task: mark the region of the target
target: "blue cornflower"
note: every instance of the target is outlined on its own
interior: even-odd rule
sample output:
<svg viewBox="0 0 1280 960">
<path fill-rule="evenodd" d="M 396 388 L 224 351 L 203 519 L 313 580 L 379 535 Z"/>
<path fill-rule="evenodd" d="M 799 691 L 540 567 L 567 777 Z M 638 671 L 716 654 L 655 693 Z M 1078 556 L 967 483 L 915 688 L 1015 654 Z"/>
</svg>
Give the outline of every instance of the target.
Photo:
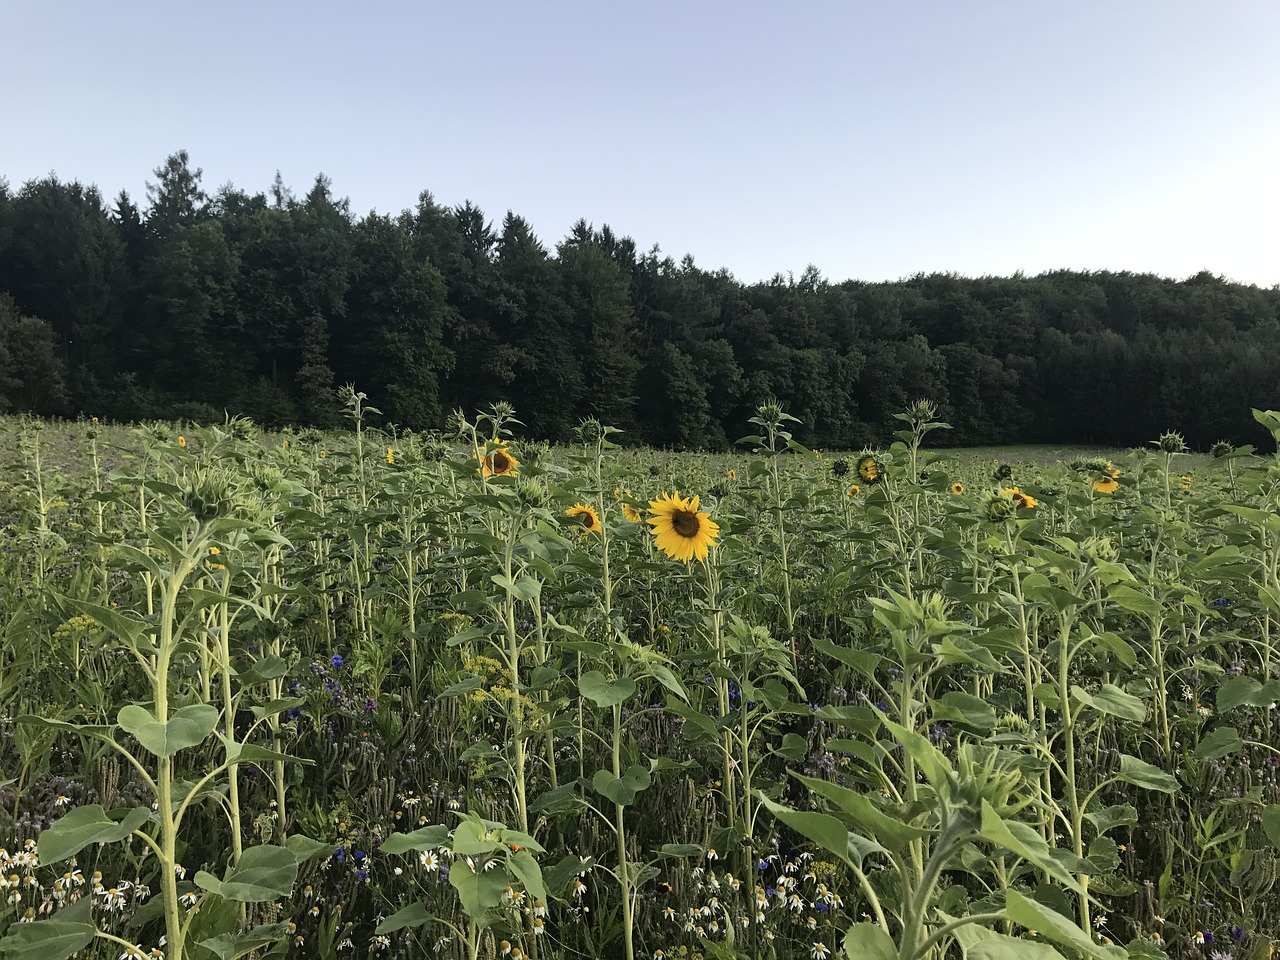
<svg viewBox="0 0 1280 960">
<path fill-rule="evenodd" d="M 341 862 L 345 861 L 347 853 L 346 852 L 346 847 L 340 846 L 335 849 L 333 856 L 336 861 Z"/>
<path fill-rule="evenodd" d="M 344 663 L 343 657 L 339 654 L 335 654 L 330 659 L 330 664 L 333 669 L 338 670 L 342 668 Z"/>
</svg>

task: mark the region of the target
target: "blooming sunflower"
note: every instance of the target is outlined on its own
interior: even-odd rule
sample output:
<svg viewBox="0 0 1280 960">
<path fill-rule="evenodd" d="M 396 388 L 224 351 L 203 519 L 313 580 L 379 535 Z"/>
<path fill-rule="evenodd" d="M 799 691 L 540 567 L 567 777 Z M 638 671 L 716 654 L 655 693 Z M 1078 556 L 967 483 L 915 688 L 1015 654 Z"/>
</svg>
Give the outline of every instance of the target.
<svg viewBox="0 0 1280 960">
<path fill-rule="evenodd" d="M 495 476 L 511 476 L 516 474 L 519 461 L 512 455 L 505 442 L 495 441 L 494 445 L 481 456 L 481 471 L 484 477 Z"/>
<path fill-rule="evenodd" d="M 1120 470 L 1113 468 L 1111 464 L 1107 464 L 1107 468 L 1102 471 L 1102 476 L 1094 480 L 1092 484 L 1093 490 L 1102 493 L 1109 494 L 1115 492 L 1119 487 L 1117 480 Z"/>
<path fill-rule="evenodd" d="M 714 545 L 719 531 L 718 525 L 710 520 L 709 513 L 698 511 L 699 497 L 695 496 L 691 499 L 681 498 L 677 491 L 671 494 L 663 493 L 659 500 L 651 501 L 649 507 L 651 515 L 648 520 L 656 545 L 671 558 L 687 563 L 694 558 L 705 561 L 710 546 Z"/>
<path fill-rule="evenodd" d="M 849 497 L 855 497 L 859 495 L 861 491 L 859 485 L 855 484 L 847 488 L 846 495 Z"/>
<path fill-rule="evenodd" d="M 1001 491 L 1003 495 L 1012 499 L 1018 508 L 1033 508 L 1037 506 L 1037 501 L 1028 494 L 1022 493 L 1017 486 L 1010 488 L 1005 488 Z"/>
<path fill-rule="evenodd" d="M 601 533 L 601 521 L 595 509 L 590 505 L 579 503 L 565 510 L 566 516 L 578 518 L 584 536 L 590 532 Z"/>
<path fill-rule="evenodd" d="M 856 466 L 856 471 L 860 479 L 867 484 L 874 485 L 881 480 L 883 473 L 883 466 L 873 454 L 866 454 L 859 459 Z"/>
<path fill-rule="evenodd" d="M 958 482 L 953 482 L 950 488 L 951 492 L 955 495 L 962 495 L 965 489 L 962 483 Z"/>
</svg>

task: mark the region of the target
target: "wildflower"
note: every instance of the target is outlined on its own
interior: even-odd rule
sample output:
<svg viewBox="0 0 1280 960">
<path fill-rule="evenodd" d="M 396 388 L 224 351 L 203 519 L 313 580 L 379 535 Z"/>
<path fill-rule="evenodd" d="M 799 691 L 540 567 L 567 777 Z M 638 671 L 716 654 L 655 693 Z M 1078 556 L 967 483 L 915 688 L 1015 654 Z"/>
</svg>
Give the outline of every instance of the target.
<svg viewBox="0 0 1280 960">
<path fill-rule="evenodd" d="M 69 805 L 71 801 L 69 797 L 65 795 L 59 795 L 54 802 L 54 806 L 58 808 L 63 808 Z"/>
<path fill-rule="evenodd" d="M 339 654 L 335 654 L 330 659 L 331 666 L 334 670 L 338 670 L 342 668 L 344 663 L 344 658 Z"/>
<path fill-rule="evenodd" d="M 811 950 L 811 957 L 815 960 L 821 960 L 830 956 L 832 951 L 824 943 L 819 941 L 814 943 Z"/>
<path fill-rule="evenodd" d="M 146 960 L 147 955 L 141 945 L 127 947 L 125 951 L 119 956 L 119 960 Z"/>
<path fill-rule="evenodd" d="M 480 467 L 483 476 L 487 478 L 491 476 L 510 476 L 516 474 L 519 461 L 512 455 L 504 442 L 495 440 L 491 449 L 487 450 L 481 457 Z"/>
<path fill-rule="evenodd" d="M 576 899 L 581 899 L 587 891 L 587 886 L 580 878 L 576 877 L 572 880 L 571 891 L 571 895 Z"/>
<path fill-rule="evenodd" d="M 665 493 L 657 500 L 650 502 L 650 517 L 648 521 L 656 544 L 669 557 L 686 563 L 695 557 L 705 562 L 710 547 L 714 545 L 719 532 L 719 526 L 710 519 L 709 513 L 698 511 L 700 497 L 694 496 L 691 500 L 680 498 L 678 491 L 670 495 Z"/>
<path fill-rule="evenodd" d="M 962 483 L 958 482 L 954 482 L 950 488 L 953 495 L 962 495 L 965 489 Z"/>
<path fill-rule="evenodd" d="M 601 530 L 601 520 L 593 507 L 587 504 L 578 503 L 565 511 L 566 516 L 577 518 L 584 536 L 592 532 L 599 534 Z"/>
</svg>

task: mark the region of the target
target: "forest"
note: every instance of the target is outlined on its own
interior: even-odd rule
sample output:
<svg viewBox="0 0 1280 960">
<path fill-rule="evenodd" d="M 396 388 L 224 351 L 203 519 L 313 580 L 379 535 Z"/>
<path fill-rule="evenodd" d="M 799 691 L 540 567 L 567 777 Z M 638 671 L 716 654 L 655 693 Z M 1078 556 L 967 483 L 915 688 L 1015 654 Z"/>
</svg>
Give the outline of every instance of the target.
<svg viewBox="0 0 1280 960">
<path fill-rule="evenodd" d="M 14 187 L 0 178 L 0 412 L 142 420 L 161 417 L 207 423 L 242 414 L 267 427 L 336 425 L 335 388 L 353 382 L 401 430 L 439 429 L 454 408 L 469 411 L 507 400 L 533 435 L 557 442 L 588 416 L 618 428 L 625 442 L 680 449 L 722 449 L 744 432 L 759 404 L 774 399 L 799 419 L 798 441 L 834 450 L 882 443 L 894 427 L 893 414 L 923 394 L 953 427 L 944 442 L 960 446 L 1049 442 L 1136 446 L 1176 427 L 1194 448 L 1252 436 L 1251 407 L 1280 407 L 1280 291 L 1233 283 L 1206 271 L 1182 280 L 1125 272 L 1051 272 L 1032 277 L 918 275 L 891 282 L 831 281 L 814 268 L 754 285 L 638 245 L 612 229 L 579 220 L 552 249 L 513 211 L 496 223 L 471 202 L 447 208 L 424 190 L 411 211 L 357 215 L 323 175 L 299 198 L 277 176 L 269 191 L 251 194 L 228 184 L 210 195 L 185 150 L 156 169 L 143 206 L 122 191 L 109 205 L 95 187 L 50 176 Z"/>
</svg>

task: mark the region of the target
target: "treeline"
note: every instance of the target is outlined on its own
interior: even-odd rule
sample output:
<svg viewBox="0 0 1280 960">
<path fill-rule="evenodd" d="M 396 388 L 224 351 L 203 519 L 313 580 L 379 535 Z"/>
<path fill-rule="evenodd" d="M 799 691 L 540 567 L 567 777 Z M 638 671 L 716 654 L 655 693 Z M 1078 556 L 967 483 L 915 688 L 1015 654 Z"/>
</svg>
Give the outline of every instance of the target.
<svg viewBox="0 0 1280 960">
<path fill-rule="evenodd" d="M 945 441 L 962 445 L 1052 441 L 1139 445 L 1172 427 L 1195 445 L 1256 439 L 1249 407 L 1280 407 L 1280 290 L 1232 284 L 1205 272 L 1180 282 L 1141 274 L 1057 272 L 1031 277 L 918 276 L 893 283 L 828 282 L 815 270 L 754 285 L 637 247 L 630 238 L 579 221 L 552 251 L 512 212 L 496 226 L 471 202 L 449 209 L 424 192 L 410 212 L 355 216 L 322 175 L 300 200 L 278 178 L 266 194 L 224 187 L 210 197 L 184 151 L 156 170 L 144 210 L 124 192 L 109 207 L 95 188 L 46 177 L 13 189 L 0 179 L 0 408 L 49 415 L 84 413 L 123 419 L 176 418 L 219 422 L 228 411 L 268 425 L 336 425 L 335 387 L 352 381 L 395 423 L 415 430 L 439 427 L 454 406 L 469 411 L 510 400 L 532 434 L 559 441 L 588 415 L 623 429 L 629 440 L 661 446 L 719 448 L 748 431 L 746 420 L 763 400 L 774 397 L 803 422 L 797 439 L 829 449 L 884 443 L 900 410 L 916 396 L 929 396 L 955 428 Z"/>
</svg>

